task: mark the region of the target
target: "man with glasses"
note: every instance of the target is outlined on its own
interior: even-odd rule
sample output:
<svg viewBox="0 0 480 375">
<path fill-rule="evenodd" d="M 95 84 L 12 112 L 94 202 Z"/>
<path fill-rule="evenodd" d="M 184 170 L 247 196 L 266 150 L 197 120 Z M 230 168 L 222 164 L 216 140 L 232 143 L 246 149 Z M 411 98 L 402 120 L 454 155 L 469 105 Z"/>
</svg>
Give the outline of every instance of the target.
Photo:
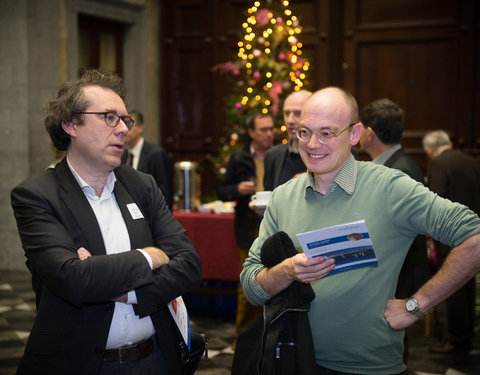
<svg viewBox="0 0 480 375">
<path fill-rule="evenodd" d="M 240 265 L 247 258 L 248 251 L 258 232 L 260 217 L 249 207 L 250 197 L 258 191 L 263 191 L 264 161 L 264 156 L 266 152 L 273 144 L 274 121 L 270 115 L 257 114 L 248 118 L 246 122 L 249 139 L 245 146 L 232 154 L 227 165 L 227 170 L 217 191 L 219 199 L 226 201 L 236 201 L 234 226 L 236 241 L 239 248 Z M 238 289 L 236 328 L 237 334 L 243 331 L 246 327 L 258 314 L 259 309 L 251 305 L 246 299 L 241 288 Z"/>
<path fill-rule="evenodd" d="M 356 161 L 349 151 L 359 140 L 363 130 L 356 101 L 351 94 L 340 88 L 328 87 L 313 94 L 304 105 L 298 130 L 300 154 L 309 173 L 280 185 L 273 193 L 261 224 L 258 238 L 253 243 L 241 274 L 241 282 L 247 297 L 254 304 L 262 305 L 295 282 L 310 283 L 316 296 L 310 306 L 309 319 L 319 374 L 401 374 L 406 370 L 403 360 L 403 329 L 417 321 L 424 313 L 447 297 L 480 270 L 480 218 L 468 208 L 439 197 L 400 171 L 371 163 Z M 296 234 L 364 219 L 378 262 L 378 266 L 365 267 L 328 275 L 335 267 L 334 258 L 315 257 L 309 258 L 301 252 L 270 268 L 264 266 L 261 261 L 261 248 L 265 241 L 280 230 L 287 233 L 296 248 L 301 249 Z M 455 247 L 441 270 L 408 299 L 394 299 L 398 276 L 409 247 L 416 235 L 427 232 L 434 238 Z"/>
<path fill-rule="evenodd" d="M 179 333 L 168 308 L 169 302 L 199 286 L 201 279 L 201 262 L 184 230 L 172 216 L 153 178 L 121 164 L 125 136 L 134 124 L 125 107 L 126 92 L 124 81 L 115 74 L 87 70 L 80 78 L 66 83 L 60 88 L 57 98 L 49 102 L 46 111 L 45 126 L 55 146 L 67 152 L 66 157 L 53 168 L 26 180 L 13 189 L 11 196 L 13 208 L 37 299 L 37 316 L 16 374 L 178 374 L 182 365 Z"/>
</svg>

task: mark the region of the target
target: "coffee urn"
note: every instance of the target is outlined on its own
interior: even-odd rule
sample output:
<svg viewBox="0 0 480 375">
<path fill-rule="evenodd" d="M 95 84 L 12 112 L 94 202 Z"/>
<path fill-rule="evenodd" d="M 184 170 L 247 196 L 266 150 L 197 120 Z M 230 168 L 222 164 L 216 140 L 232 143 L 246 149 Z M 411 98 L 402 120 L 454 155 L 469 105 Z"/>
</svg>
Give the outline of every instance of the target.
<svg viewBox="0 0 480 375">
<path fill-rule="evenodd" d="M 198 163 L 190 161 L 181 161 L 174 164 L 174 205 L 177 210 L 187 212 L 195 211 L 201 200 L 201 185 L 199 167 Z"/>
</svg>

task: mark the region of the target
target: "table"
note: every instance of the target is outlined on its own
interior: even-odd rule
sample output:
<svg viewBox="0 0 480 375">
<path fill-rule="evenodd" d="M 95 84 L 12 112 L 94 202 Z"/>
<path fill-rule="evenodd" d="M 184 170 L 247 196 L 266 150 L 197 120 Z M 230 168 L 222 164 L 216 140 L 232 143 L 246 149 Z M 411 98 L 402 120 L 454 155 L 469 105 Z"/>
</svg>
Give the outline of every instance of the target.
<svg viewBox="0 0 480 375">
<path fill-rule="evenodd" d="M 228 281 L 238 281 L 240 269 L 238 249 L 235 239 L 234 228 L 234 214 L 209 214 L 193 212 L 191 213 L 174 211 L 173 215 L 185 229 L 188 237 L 192 242 L 202 261 L 202 279 L 206 279 Z"/>
</svg>

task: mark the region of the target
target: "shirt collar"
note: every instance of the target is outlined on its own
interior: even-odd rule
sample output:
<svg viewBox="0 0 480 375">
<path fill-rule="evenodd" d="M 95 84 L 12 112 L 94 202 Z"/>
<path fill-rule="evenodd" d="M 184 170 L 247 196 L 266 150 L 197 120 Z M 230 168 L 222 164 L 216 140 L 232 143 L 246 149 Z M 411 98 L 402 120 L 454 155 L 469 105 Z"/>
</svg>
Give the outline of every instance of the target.
<svg viewBox="0 0 480 375">
<path fill-rule="evenodd" d="M 67 164 L 71 171 L 74 177 L 84 193 L 88 196 L 96 196 L 94 189 L 77 173 L 71 164 L 69 160 L 68 153 L 67 155 Z M 112 194 L 116 180 L 115 174 L 112 170 L 108 177 L 104 188 L 102 194 L 102 198 L 107 198 Z"/>
<path fill-rule="evenodd" d="M 134 157 L 138 159 L 140 156 L 141 151 L 144 144 L 144 139 L 142 136 L 137 143 L 133 148 L 128 150 L 129 152 L 130 153 L 134 155 Z"/>
<path fill-rule="evenodd" d="M 255 150 L 253 146 L 253 142 L 251 142 L 249 147 L 250 151 L 250 154 L 251 156 L 261 160 L 265 159 L 263 155 L 259 155 Z"/>
<path fill-rule="evenodd" d="M 299 152 L 294 150 L 292 145 L 292 141 L 290 138 L 287 143 L 288 147 L 288 151 L 291 153 L 298 154 Z"/>
<path fill-rule="evenodd" d="M 396 144 L 385 151 L 374 159 L 371 161 L 374 162 L 374 163 L 384 165 L 387 160 L 396 152 L 401 149 L 401 145 L 400 144 Z"/>
<path fill-rule="evenodd" d="M 356 182 L 357 174 L 357 164 L 353 156 L 351 153 L 348 159 L 341 168 L 333 180 L 328 186 L 326 196 L 330 195 L 336 188 L 338 186 L 343 190 L 350 195 L 353 194 Z M 308 176 L 306 185 L 307 189 L 309 187 L 315 190 L 315 184 L 314 177 L 312 172 L 308 171 Z"/>
</svg>

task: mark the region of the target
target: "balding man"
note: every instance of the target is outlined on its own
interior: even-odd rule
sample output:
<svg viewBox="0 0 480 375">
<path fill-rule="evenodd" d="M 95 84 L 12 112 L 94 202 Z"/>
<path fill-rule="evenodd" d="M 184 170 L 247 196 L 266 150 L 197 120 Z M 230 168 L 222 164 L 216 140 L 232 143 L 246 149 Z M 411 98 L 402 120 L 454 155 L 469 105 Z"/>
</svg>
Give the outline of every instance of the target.
<svg viewBox="0 0 480 375">
<path fill-rule="evenodd" d="M 427 179 L 428 187 L 437 194 L 454 202 L 458 202 L 467 206 L 478 214 L 480 210 L 480 197 L 478 190 L 480 183 L 480 170 L 477 160 L 473 157 L 459 150 L 454 149 L 450 138 L 444 130 L 436 130 L 425 135 L 422 141 L 424 149 L 430 160 L 427 169 Z M 446 327 L 441 333 L 440 341 L 429 349 L 434 352 L 461 354 L 467 353 L 471 350 L 475 329 L 475 278 L 472 278 L 459 290 L 446 300 L 446 312 L 447 316 Z M 441 265 L 450 252 L 450 247 L 436 242 L 436 251 Z"/>
<path fill-rule="evenodd" d="M 400 171 L 371 163 L 356 161 L 351 154 L 351 147 L 359 141 L 363 128 L 359 118 L 357 102 L 349 92 L 340 88 L 328 87 L 317 92 L 308 98 L 302 109 L 300 125 L 297 131 L 300 155 L 307 168 L 307 173 L 276 188 L 273 193 L 261 224 L 258 238 L 253 243 L 241 274 L 241 282 L 247 298 L 254 304 L 262 305 L 295 282 L 310 283 L 315 293 L 315 298 L 310 304 L 309 319 L 319 374 L 401 374 L 407 369 L 403 361 L 403 329 L 417 321 L 422 314 L 449 296 L 480 270 L 480 218 L 466 207 L 441 198 Z M 352 222 L 365 220 L 379 266 L 363 267 L 325 277 L 335 268 L 334 258 L 308 257 L 300 252 L 270 268 L 261 262 L 261 248 L 265 241 L 279 231 L 284 231 L 292 239 L 294 248 L 301 249 L 296 234 Z M 416 235 L 427 232 L 434 238 L 454 247 L 441 270 L 408 299 L 394 299 L 398 276 L 409 247 Z"/>
</svg>

